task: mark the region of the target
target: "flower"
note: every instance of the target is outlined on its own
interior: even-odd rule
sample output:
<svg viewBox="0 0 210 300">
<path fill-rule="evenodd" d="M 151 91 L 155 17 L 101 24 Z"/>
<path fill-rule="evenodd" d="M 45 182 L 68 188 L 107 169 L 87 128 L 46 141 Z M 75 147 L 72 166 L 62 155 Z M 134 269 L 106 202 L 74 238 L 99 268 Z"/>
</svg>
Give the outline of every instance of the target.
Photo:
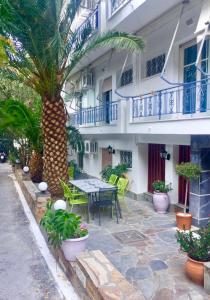
<svg viewBox="0 0 210 300">
<path fill-rule="evenodd" d="M 83 230 L 87 230 L 88 228 L 87 224 L 83 223 L 80 225 L 80 229 Z"/>
</svg>

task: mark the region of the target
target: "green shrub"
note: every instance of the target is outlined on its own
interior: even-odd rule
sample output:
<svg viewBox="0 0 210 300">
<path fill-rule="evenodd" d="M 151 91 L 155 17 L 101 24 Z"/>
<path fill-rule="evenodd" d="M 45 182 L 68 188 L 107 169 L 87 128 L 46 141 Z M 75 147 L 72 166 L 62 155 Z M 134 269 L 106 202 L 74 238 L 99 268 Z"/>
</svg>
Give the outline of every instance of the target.
<svg viewBox="0 0 210 300">
<path fill-rule="evenodd" d="M 111 165 L 106 166 L 101 172 L 102 178 L 103 180 L 108 181 L 111 175 L 114 174 L 118 176 L 119 177 L 123 177 L 123 174 L 127 172 L 128 168 L 126 164 L 119 164 L 113 168 Z"/>
<path fill-rule="evenodd" d="M 176 165 L 176 171 L 178 175 L 183 177 L 187 180 L 189 180 L 197 178 L 200 176 L 201 171 L 200 167 L 196 164 L 189 162 L 183 163 Z"/>
</svg>

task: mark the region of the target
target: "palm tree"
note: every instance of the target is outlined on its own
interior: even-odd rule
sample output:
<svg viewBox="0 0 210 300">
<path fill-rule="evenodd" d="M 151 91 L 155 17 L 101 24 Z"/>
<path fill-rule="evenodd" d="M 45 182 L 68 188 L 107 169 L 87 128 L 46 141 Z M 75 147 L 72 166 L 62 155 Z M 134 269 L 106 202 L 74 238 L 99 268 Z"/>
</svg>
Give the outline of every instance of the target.
<svg viewBox="0 0 210 300">
<path fill-rule="evenodd" d="M 81 60 L 85 56 L 91 51 L 99 47 L 109 47 L 123 49 L 127 49 L 132 52 L 138 52 L 142 50 L 144 45 L 141 38 L 126 33 L 112 32 L 108 32 L 89 39 L 90 35 L 90 31 L 82 33 L 82 39 L 78 38 L 78 31 L 72 31 L 72 23 L 74 21 L 82 0 L 14 0 L 0 0 L 0 33 L 6 37 L 11 37 L 16 47 L 16 53 L 12 54 L 7 50 L 10 60 L 10 66 L 17 70 L 26 83 L 40 94 L 43 106 L 42 121 L 44 152 L 44 178 L 48 183 L 51 193 L 55 195 L 61 193 L 59 178 L 67 180 L 67 145 L 66 122 L 67 118 L 66 111 L 61 94 L 64 83 Z"/>
<path fill-rule="evenodd" d="M 20 147 L 20 152 L 23 164 L 27 163 L 26 154 L 30 157 L 29 164 L 31 177 L 34 182 L 40 182 L 42 178 L 42 165 L 43 167 L 42 158 L 42 148 L 41 123 L 41 103 L 39 99 L 34 101 L 32 107 L 29 107 L 21 101 L 17 101 L 10 99 L 0 101 L 0 131 L 6 131 L 19 143 Z"/>
</svg>

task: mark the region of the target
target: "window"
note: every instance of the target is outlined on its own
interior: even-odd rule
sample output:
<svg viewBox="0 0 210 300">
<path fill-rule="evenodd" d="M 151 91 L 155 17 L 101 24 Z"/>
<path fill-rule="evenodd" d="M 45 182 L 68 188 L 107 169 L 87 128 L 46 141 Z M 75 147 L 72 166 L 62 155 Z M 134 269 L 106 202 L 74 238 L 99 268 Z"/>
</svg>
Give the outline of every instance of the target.
<svg viewBox="0 0 210 300">
<path fill-rule="evenodd" d="M 160 55 L 152 59 L 147 61 L 146 66 L 146 77 L 149 77 L 157 74 L 162 72 L 163 67 L 165 62 L 165 54 L 161 54 L 163 55 Z"/>
<path fill-rule="evenodd" d="M 126 164 L 128 168 L 132 168 L 132 152 L 130 151 L 120 151 L 120 160 L 121 164 Z"/>
<path fill-rule="evenodd" d="M 121 77 L 120 86 L 124 86 L 129 84 L 133 82 L 133 69 L 130 69 L 122 73 Z"/>
</svg>

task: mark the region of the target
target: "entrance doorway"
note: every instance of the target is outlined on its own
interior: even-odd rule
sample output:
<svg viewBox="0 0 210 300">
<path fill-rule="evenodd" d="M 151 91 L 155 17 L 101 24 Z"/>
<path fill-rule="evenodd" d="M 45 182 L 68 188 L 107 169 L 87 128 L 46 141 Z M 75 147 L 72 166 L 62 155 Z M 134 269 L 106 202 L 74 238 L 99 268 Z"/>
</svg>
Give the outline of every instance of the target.
<svg viewBox="0 0 210 300">
<path fill-rule="evenodd" d="M 102 171 L 106 166 L 111 165 L 112 165 L 112 153 L 109 153 L 108 149 L 104 148 L 102 150 Z"/>
<path fill-rule="evenodd" d="M 155 180 L 159 180 L 164 181 L 165 179 L 165 159 L 161 158 L 159 153 L 165 149 L 165 145 L 159 144 L 149 144 L 148 151 L 148 192 L 153 192 L 152 185 L 152 184 Z"/>
<path fill-rule="evenodd" d="M 179 163 L 186 162 L 190 162 L 190 146 L 179 145 Z M 186 185 L 186 181 L 183 177 L 179 176 L 179 186 L 178 191 L 179 189 L 178 197 L 178 201 L 180 204 L 184 204 L 185 194 Z M 189 189 L 188 192 L 188 199 L 187 206 L 189 203 Z"/>
</svg>

